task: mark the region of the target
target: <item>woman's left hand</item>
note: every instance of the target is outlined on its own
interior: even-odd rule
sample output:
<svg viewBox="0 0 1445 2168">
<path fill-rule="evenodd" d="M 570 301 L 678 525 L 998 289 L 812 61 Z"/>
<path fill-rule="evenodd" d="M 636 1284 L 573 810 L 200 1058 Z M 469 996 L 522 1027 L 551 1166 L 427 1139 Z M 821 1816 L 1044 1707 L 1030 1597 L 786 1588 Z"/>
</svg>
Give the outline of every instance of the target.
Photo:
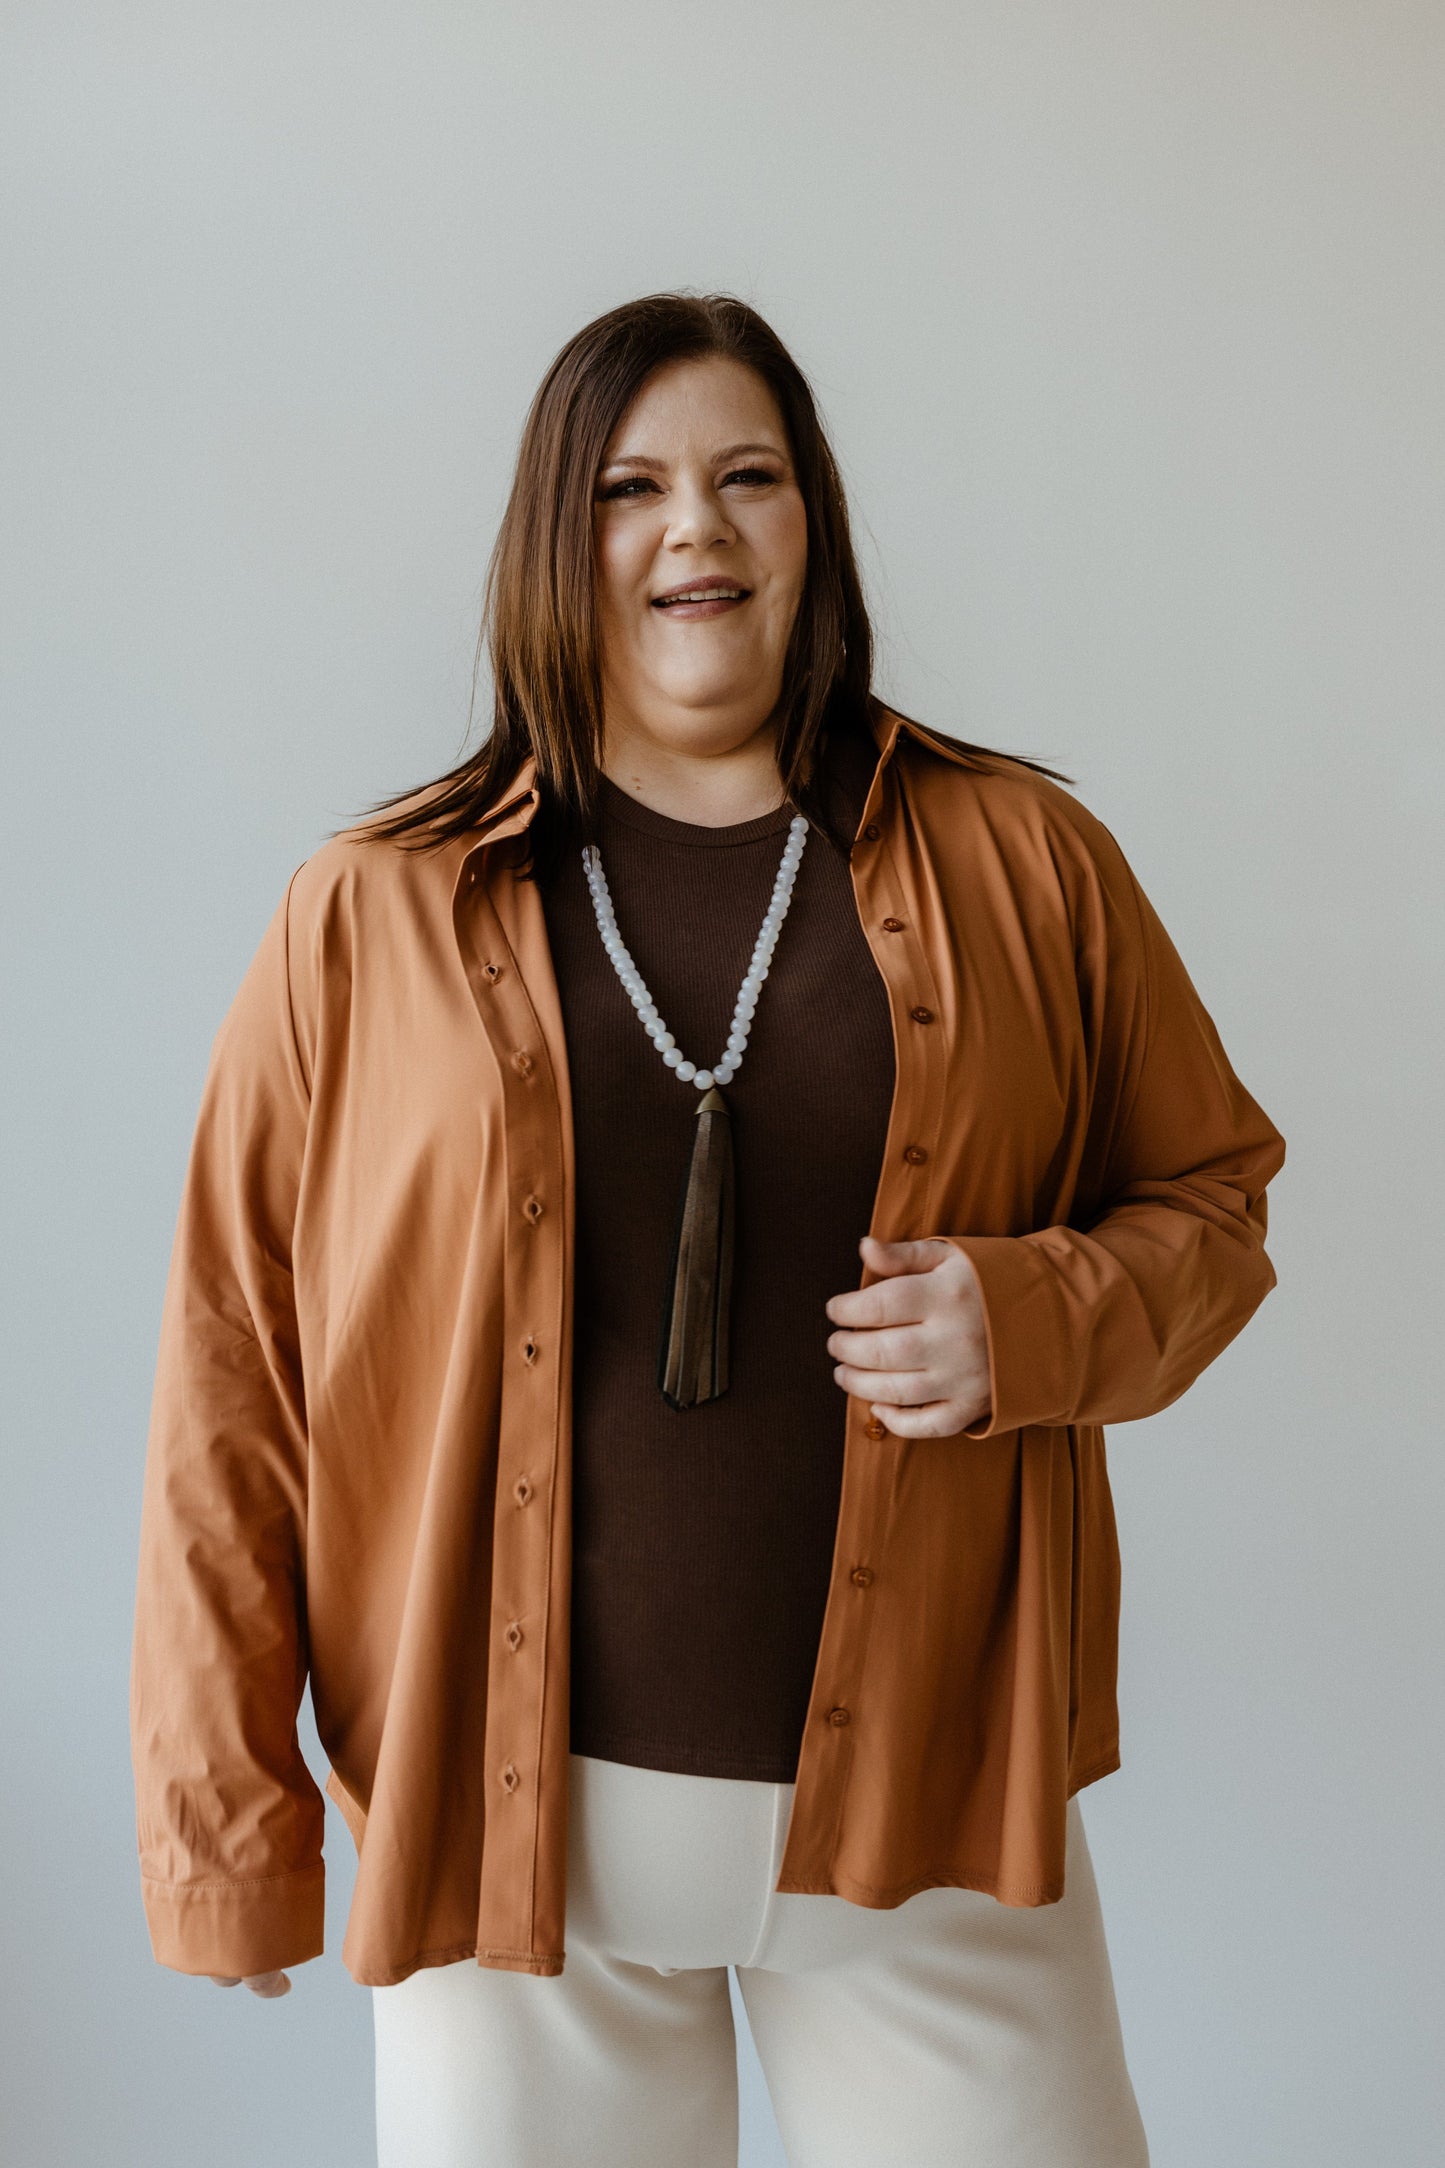
<svg viewBox="0 0 1445 2168">
<path fill-rule="evenodd" d="M 838 1328 L 827 1337 L 826 1348 L 837 1359 L 833 1377 L 844 1391 L 867 1401 L 870 1409 L 895 1434 L 907 1437 L 947 1437 L 982 1419 L 992 1406 L 983 1300 L 975 1271 L 966 1253 L 939 1237 L 886 1242 L 865 1234 L 859 1245 L 865 1266 L 881 1276 L 866 1286 L 833 1296 L 825 1303 L 825 1312 Z"/>
</svg>

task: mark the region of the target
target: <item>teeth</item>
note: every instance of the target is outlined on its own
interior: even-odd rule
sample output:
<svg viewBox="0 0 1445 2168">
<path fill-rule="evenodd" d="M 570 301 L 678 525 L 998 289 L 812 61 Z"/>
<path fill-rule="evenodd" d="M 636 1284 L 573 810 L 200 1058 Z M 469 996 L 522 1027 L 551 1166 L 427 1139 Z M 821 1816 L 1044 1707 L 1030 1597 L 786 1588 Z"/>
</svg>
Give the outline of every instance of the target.
<svg viewBox="0 0 1445 2168">
<path fill-rule="evenodd" d="M 721 588 L 716 587 L 689 591 L 663 598 L 664 604 L 677 603 L 698 602 L 713 599 L 741 599 L 744 590 L 733 588 Z"/>
</svg>

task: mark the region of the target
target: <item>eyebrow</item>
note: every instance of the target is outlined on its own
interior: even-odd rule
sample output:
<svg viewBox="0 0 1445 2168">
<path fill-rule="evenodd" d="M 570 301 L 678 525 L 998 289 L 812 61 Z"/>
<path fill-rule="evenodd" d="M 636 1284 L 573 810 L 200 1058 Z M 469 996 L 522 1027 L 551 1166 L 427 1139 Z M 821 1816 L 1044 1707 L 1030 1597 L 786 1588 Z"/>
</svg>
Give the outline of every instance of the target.
<svg viewBox="0 0 1445 2168">
<path fill-rule="evenodd" d="M 717 463 L 747 455 L 763 454 L 786 461 L 786 455 L 778 445 L 761 442 L 737 443 L 723 448 L 713 455 Z M 644 455 L 623 453 L 604 463 L 602 471 L 621 465 L 640 467 L 656 471 L 666 466 L 667 462 L 650 458 Z"/>
</svg>

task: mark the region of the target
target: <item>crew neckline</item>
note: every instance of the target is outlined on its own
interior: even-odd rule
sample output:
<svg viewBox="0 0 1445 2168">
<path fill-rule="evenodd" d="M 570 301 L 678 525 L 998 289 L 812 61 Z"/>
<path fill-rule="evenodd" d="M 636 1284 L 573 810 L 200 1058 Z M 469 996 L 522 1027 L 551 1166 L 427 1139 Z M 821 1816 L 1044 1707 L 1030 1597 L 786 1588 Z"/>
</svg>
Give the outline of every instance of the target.
<svg viewBox="0 0 1445 2168">
<path fill-rule="evenodd" d="M 745 821 L 717 826 L 690 822 L 668 816 L 632 797 L 603 772 L 599 772 L 599 808 L 604 824 L 616 823 L 683 846 L 703 848 L 727 848 L 762 840 L 787 829 L 797 809 L 787 801 L 768 812 Z"/>
</svg>

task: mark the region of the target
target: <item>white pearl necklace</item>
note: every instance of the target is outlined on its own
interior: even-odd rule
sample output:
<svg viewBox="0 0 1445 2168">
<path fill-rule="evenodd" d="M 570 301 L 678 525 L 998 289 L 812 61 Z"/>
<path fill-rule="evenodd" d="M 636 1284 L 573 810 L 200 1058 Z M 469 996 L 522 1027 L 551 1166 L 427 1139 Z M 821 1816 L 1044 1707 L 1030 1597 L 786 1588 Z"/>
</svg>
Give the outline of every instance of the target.
<svg viewBox="0 0 1445 2168">
<path fill-rule="evenodd" d="M 660 1014 L 621 937 L 597 846 L 591 843 L 582 848 L 584 868 L 603 944 L 643 1025 L 666 1064 L 682 1081 L 692 1081 L 699 1091 L 727 1084 L 736 1073 L 748 1041 L 749 1027 L 789 903 L 808 832 L 807 818 L 801 814 L 793 816 L 769 904 L 760 928 L 750 962 L 740 988 L 723 1057 L 710 1068 L 702 1068 L 685 1058 Z"/>
</svg>

